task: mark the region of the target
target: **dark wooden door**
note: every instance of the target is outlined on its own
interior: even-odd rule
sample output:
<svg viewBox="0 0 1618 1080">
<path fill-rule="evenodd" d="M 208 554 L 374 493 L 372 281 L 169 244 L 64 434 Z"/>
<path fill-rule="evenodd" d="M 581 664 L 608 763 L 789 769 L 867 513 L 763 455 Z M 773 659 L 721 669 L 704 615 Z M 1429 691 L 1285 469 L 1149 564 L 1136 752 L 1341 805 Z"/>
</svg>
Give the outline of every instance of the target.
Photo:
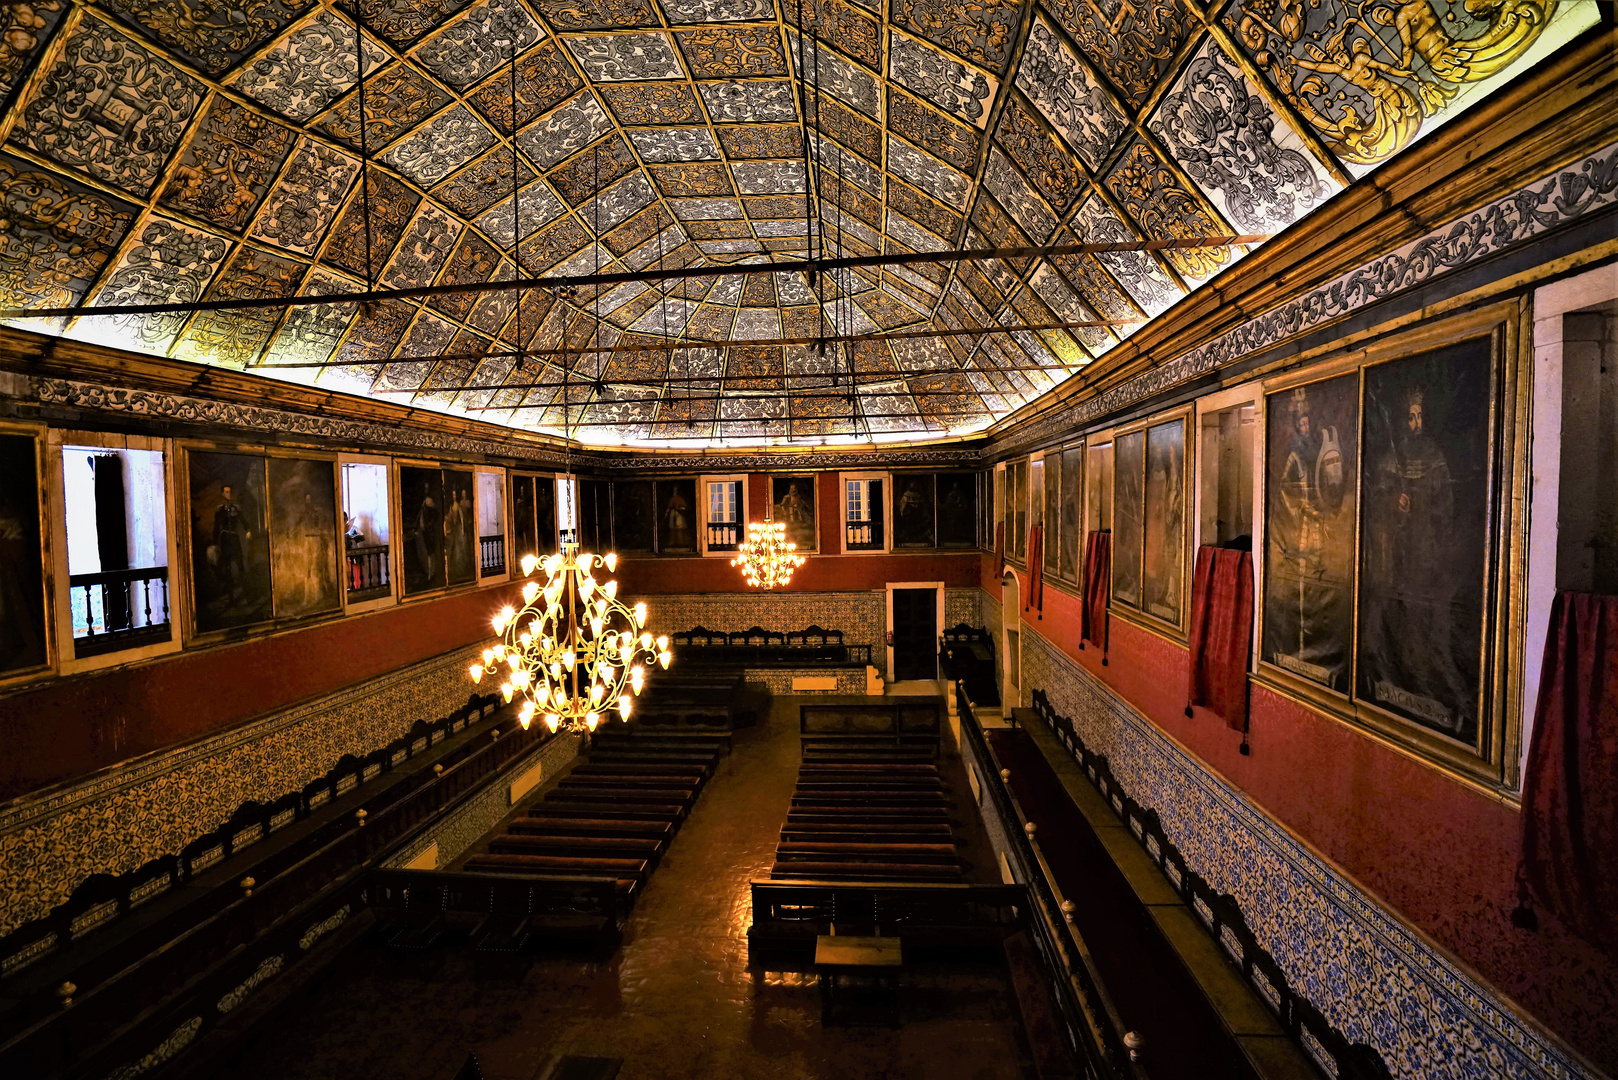
<svg viewBox="0 0 1618 1080">
<path fill-rule="evenodd" d="M 894 679 L 899 680 L 937 679 L 937 600 L 936 589 L 898 589 L 893 592 L 893 613 Z"/>
</svg>

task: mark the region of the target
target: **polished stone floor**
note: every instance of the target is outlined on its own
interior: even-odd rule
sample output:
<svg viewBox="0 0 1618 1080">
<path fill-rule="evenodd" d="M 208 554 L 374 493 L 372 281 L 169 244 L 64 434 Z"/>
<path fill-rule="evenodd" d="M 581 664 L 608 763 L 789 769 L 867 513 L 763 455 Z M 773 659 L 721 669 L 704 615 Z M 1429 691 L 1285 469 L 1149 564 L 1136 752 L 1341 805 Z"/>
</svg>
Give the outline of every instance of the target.
<svg viewBox="0 0 1618 1080">
<path fill-rule="evenodd" d="M 799 755 L 795 699 L 779 698 L 768 723 L 739 735 L 632 912 L 621 948 L 604 960 L 544 955 L 522 970 L 486 965 L 456 947 L 403 963 L 376 947 L 349 953 L 328 975 L 278 1015 L 219 1077 L 285 1080 L 386 1077 L 390 1080 L 450 1080 L 472 1050 L 490 1077 L 530 1080 L 559 1054 L 622 1058 L 621 1080 L 660 1078 L 953 1078 L 991 1080 L 1032 1076 L 1008 977 L 993 964 L 906 967 L 900 1028 L 822 1027 L 814 975 L 749 969 L 746 936 L 751 917 L 748 881 L 767 875 L 795 779 Z M 963 837 L 977 880 L 998 880 L 977 834 Z M 958 806 L 971 813 L 963 782 L 954 785 Z"/>
</svg>

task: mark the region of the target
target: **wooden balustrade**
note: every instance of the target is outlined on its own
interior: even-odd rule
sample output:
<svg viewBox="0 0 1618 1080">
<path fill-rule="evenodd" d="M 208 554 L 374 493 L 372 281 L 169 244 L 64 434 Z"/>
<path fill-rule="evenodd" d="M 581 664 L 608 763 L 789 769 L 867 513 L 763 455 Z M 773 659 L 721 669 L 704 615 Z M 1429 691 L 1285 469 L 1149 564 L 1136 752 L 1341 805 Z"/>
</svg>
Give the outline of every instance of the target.
<svg viewBox="0 0 1618 1080">
<path fill-rule="evenodd" d="M 391 574 L 388 544 L 350 546 L 346 551 L 348 579 L 346 585 L 350 602 L 359 601 L 390 595 L 391 590 Z"/>
<path fill-rule="evenodd" d="M 148 567 L 69 576 L 70 607 L 72 618 L 74 656 L 81 658 L 171 640 L 168 567 Z"/>
<path fill-rule="evenodd" d="M 479 536 L 480 576 L 492 576 L 503 574 L 506 569 L 506 537 L 502 534 Z"/>
</svg>

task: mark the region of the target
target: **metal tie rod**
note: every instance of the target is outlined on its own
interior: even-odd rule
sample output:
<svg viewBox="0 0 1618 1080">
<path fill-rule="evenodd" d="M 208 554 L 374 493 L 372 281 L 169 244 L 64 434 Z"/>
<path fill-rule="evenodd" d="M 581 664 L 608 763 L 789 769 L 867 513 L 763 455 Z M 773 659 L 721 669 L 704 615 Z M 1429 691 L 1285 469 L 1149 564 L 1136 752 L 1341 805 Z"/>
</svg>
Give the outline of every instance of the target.
<svg viewBox="0 0 1618 1080">
<path fill-rule="evenodd" d="M 269 308 L 287 308 L 323 304 L 364 304 L 461 294 L 517 291 L 536 288 L 561 290 L 626 283 L 799 271 L 825 274 L 848 268 L 1021 258 L 1049 258 L 1058 256 L 1233 246 L 1267 241 L 1272 234 L 1226 235 L 1108 243 L 972 249 L 925 253 L 906 253 L 772 263 L 725 264 L 598 274 L 544 276 L 492 282 L 424 286 L 333 295 L 239 298 L 182 303 L 133 304 L 102 307 L 0 308 L 0 319 L 54 318 L 78 316 L 123 316 Z"/>
</svg>

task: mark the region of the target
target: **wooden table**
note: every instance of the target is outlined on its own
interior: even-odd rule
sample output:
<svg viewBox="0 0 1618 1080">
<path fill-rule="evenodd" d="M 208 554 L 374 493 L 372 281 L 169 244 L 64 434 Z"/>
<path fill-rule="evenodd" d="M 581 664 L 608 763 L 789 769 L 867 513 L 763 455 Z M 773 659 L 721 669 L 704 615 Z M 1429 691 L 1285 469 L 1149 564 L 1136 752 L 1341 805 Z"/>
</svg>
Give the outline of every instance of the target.
<svg viewBox="0 0 1618 1080">
<path fill-rule="evenodd" d="M 882 1023 L 899 1026 L 898 974 L 903 962 L 900 938 L 841 935 L 819 935 L 816 940 L 815 966 L 821 988 L 823 1024 L 850 1023 Z"/>
</svg>

